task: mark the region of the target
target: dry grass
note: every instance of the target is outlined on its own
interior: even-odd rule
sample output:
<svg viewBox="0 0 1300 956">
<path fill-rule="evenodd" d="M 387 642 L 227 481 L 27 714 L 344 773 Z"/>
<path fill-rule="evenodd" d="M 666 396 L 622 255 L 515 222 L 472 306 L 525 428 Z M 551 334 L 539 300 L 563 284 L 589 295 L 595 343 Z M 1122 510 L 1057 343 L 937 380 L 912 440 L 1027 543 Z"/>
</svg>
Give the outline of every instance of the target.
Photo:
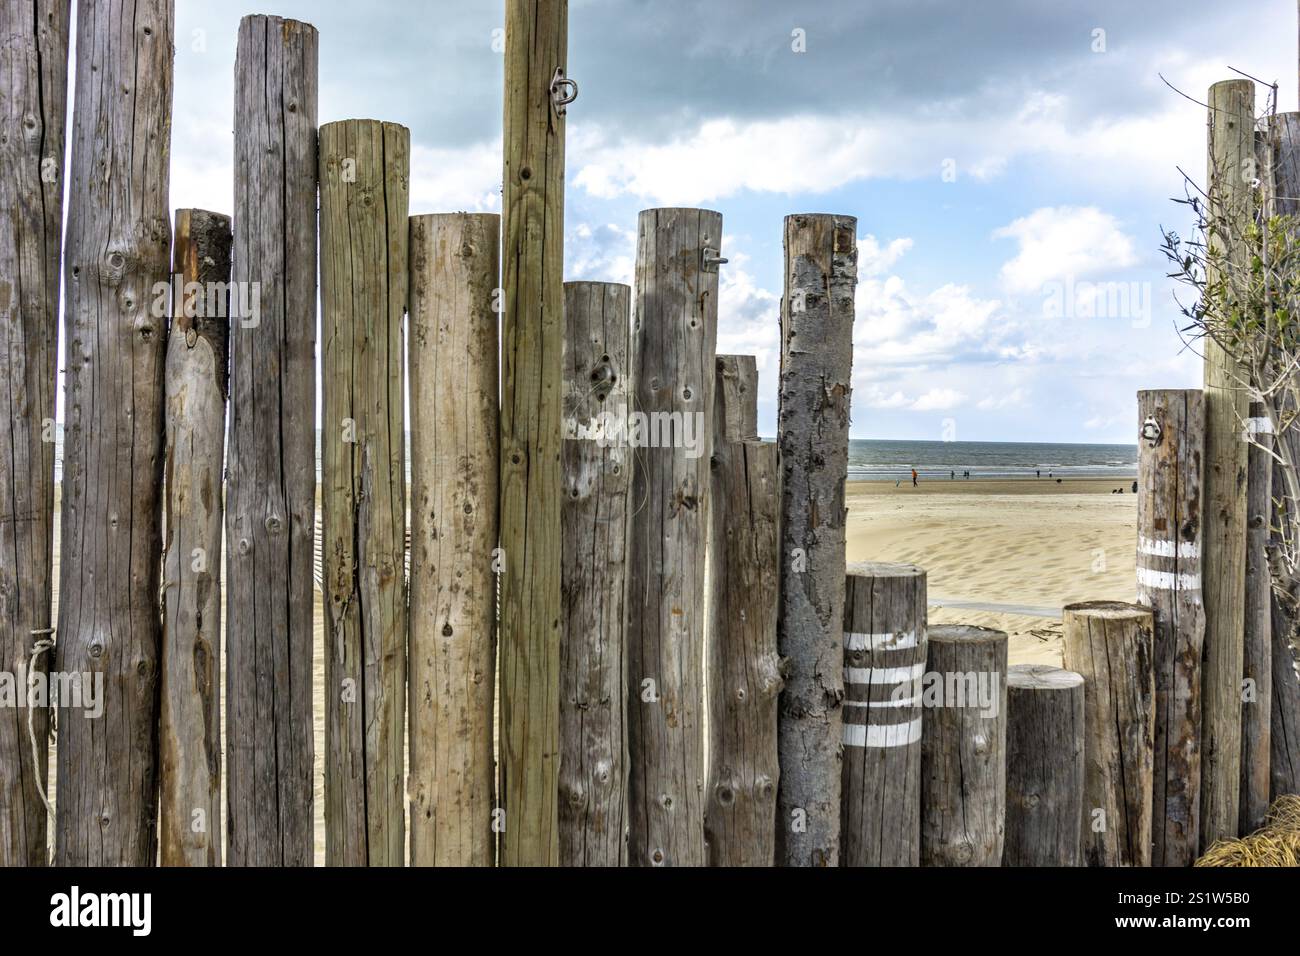
<svg viewBox="0 0 1300 956">
<path fill-rule="evenodd" d="M 1236 840 L 1215 842 L 1194 865 L 1201 867 L 1300 867 L 1300 796 L 1285 795 L 1278 798 L 1269 810 L 1264 826 L 1252 834 Z"/>
</svg>

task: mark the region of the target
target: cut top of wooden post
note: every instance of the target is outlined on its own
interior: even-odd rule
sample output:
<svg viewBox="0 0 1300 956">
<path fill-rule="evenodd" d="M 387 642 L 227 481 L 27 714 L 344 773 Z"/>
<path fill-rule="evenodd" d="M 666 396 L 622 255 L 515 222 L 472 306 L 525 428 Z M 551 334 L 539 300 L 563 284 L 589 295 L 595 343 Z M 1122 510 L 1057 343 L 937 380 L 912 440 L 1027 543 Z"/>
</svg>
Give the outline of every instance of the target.
<svg viewBox="0 0 1300 956">
<path fill-rule="evenodd" d="M 1069 690 L 1083 684 L 1083 678 L 1080 674 L 1051 665 L 1037 664 L 1010 665 L 1007 675 L 1008 688 L 1039 691 L 1054 691 Z"/>
</svg>

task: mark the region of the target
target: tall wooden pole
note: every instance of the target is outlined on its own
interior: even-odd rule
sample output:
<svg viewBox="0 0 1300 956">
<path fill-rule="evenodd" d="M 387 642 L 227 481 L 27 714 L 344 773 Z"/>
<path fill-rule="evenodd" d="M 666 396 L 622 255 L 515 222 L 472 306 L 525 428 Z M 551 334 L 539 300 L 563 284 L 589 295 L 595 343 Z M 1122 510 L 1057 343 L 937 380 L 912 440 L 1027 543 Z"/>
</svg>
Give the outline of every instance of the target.
<svg viewBox="0 0 1300 956">
<path fill-rule="evenodd" d="M 1245 569 L 1247 447 L 1241 436 L 1248 404 L 1243 372 L 1223 346 L 1205 339 L 1206 455 L 1204 477 L 1205 507 L 1203 585 L 1206 625 L 1204 656 L 1200 842 L 1202 850 L 1218 839 L 1231 839 L 1238 835 Z M 1250 265 L 1242 236 L 1253 212 L 1251 177 L 1255 169 L 1254 86 L 1250 80 L 1231 80 L 1214 84 L 1209 90 L 1209 181 L 1211 241 L 1234 265 L 1230 282 L 1241 282 Z"/>
<path fill-rule="evenodd" d="M 1241 709 L 1241 751 L 1239 817 L 1239 831 L 1244 835 L 1263 826 L 1270 804 L 1270 774 L 1272 682 L 1271 577 L 1267 554 L 1272 502 L 1272 434 L 1261 426 L 1268 423 L 1262 403 L 1251 403 L 1251 432 L 1254 440 L 1248 447 L 1247 540 L 1245 589 L 1245 623 L 1243 639 L 1243 685 Z"/>
<path fill-rule="evenodd" d="M 705 866 L 703 698 L 704 636 L 707 609 L 704 602 L 705 559 L 709 525 L 709 477 L 717 324 L 718 264 L 707 254 L 719 250 L 723 219 L 719 213 L 696 209 L 653 209 L 640 212 L 634 318 L 634 415 L 643 416 L 634 461 L 628 612 L 629 684 L 629 862 L 635 866 Z"/>
<path fill-rule="evenodd" d="M 1201 662 L 1205 631 L 1201 561 L 1203 520 L 1202 477 L 1205 441 L 1205 401 L 1201 390 L 1147 390 L 1138 392 L 1139 468 L 1137 559 L 1137 602 L 1153 610 L 1154 628 L 1155 717 L 1153 782 L 1152 863 L 1157 866 L 1190 866 L 1198 856 L 1201 765 Z"/>
<path fill-rule="evenodd" d="M 852 332 L 857 271 L 856 218 L 830 215 L 797 215 L 785 217 L 785 284 L 782 305 L 782 349 L 778 435 L 782 464 L 782 545 L 780 651 L 788 666 L 782 698 L 779 743 L 782 774 L 778 792 L 777 863 L 788 866 L 835 866 L 838 862 L 841 817 L 842 637 L 845 571 L 845 491 L 852 366 Z"/>
<path fill-rule="evenodd" d="M 221 723 L 220 719 L 222 494 L 229 329 L 227 284 L 230 278 L 230 217 L 197 209 L 177 210 L 173 255 L 174 296 L 166 362 L 166 536 L 163 567 L 164 618 L 160 726 L 160 863 L 165 866 L 217 866 L 221 865 Z"/>
<path fill-rule="evenodd" d="M 927 659 L 927 580 L 925 570 L 912 565 L 866 562 L 847 566 L 843 637 L 843 662 L 845 679 L 841 862 L 843 866 L 919 866 L 921 837 L 921 785 L 922 675 Z"/>
<path fill-rule="evenodd" d="M 1275 589 L 1271 597 L 1272 684 L 1271 724 L 1270 729 L 1271 797 L 1300 793 L 1300 683 L 1296 669 L 1297 646 L 1300 641 L 1300 617 L 1295 613 L 1300 594 L 1282 596 Z M 1271 194 L 1276 215 L 1293 217 L 1300 216 L 1300 112 L 1278 113 L 1271 120 L 1269 141 L 1272 152 L 1269 168 L 1272 175 Z M 1274 493 L 1273 525 L 1279 528 L 1288 508 L 1296 507 L 1285 491 L 1287 483 L 1281 464 L 1276 462 L 1273 475 Z M 1278 438 L 1292 446 L 1292 461 L 1300 449 L 1300 435 L 1293 426 Z"/>
<path fill-rule="evenodd" d="M 38 642 L 51 640 L 52 539 L 54 507 L 55 389 L 70 4 L 69 0 L 1 0 L 0 73 L 6 88 L 0 99 L 0 317 L 0 421 L 6 421 L 10 439 L 0 444 L 0 670 L 26 681 L 29 667 L 45 673 L 53 655 L 33 652 Z M 47 859 L 47 812 L 41 798 L 47 779 L 48 710 L 6 707 L 0 717 L 0 867 L 44 865 Z M 34 755 L 29 737 L 34 734 L 37 744 Z"/>
<path fill-rule="evenodd" d="M 498 322 L 493 306 L 499 266 L 499 216 L 459 213 L 410 217 L 409 354 L 411 433 L 411 520 L 409 730 L 410 861 L 413 866 L 493 866 L 496 842 L 492 828 L 494 766 L 493 734 L 496 586 L 491 563 L 498 539 Z"/>
<path fill-rule="evenodd" d="M 407 301 L 409 132 L 404 126 L 371 120 L 349 120 L 323 125 L 319 131 L 322 336 L 322 497 L 326 666 L 326 742 L 325 781 L 326 860 L 329 865 L 401 866 L 405 849 L 404 751 L 407 619 L 405 572 L 405 461 L 402 328 Z"/>
<path fill-rule="evenodd" d="M 170 233 L 168 186 L 173 63 L 173 6 L 171 0 L 79 0 L 77 20 L 77 57 L 65 271 L 66 392 L 57 670 L 102 683 L 102 718 L 94 719 L 60 699 L 56 860 L 59 865 L 152 865 L 156 858 L 158 669 L 161 634 L 160 580 L 163 441 L 163 378 L 170 294 L 167 287 Z"/>
<path fill-rule="evenodd" d="M 776 635 L 779 594 L 779 456 L 777 443 L 758 441 L 756 421 L 757 368 L 754 356 L 724 355 L 717 358 L 710 497 L 708 687 L 710 758 L 704 823 L 710 866 L 773 866 L 775 850 L 775 811 L 778 780 L 777 725 L 781 677 Z"/>
<path fill-rule="evenodd" d="M 500 519 L 503 568 L 500 578 L 499 628 L 501 681 L 501 796 L 505 811 L 500 860 L 503 865 L 554 865 L 558 863 L 559 686 L 561 617 L 561 431 L 563 324 L 564 109 L 551 87 L 558 71 L 566 70 L 568 0 L 506 0 L 502 279 L 503 283 Z"/>
<path fill-rule="evenodd" d="M 606 440 L 605 430 L 627 420 L 631 382 L 630 287 L 613 283 L 573 282 L 565 284 L 564 406 L 563 593 L 564 629 L 561 652 L 560 863 L 564 866 L 626 866 L 627 778 L 626 709 L 628 705 L 626 639 L 627 572 L 632 452 L 624 444 Z"/>
<path fill-rule="evenodd" d="M 232 317 L 226 525 L 228 862 L 233 866 L 310 866 L 313 860 L 313 571 L 316 504 L 316 182 L 318 34 L 310 24 L 274 17 L 248 16 L 240 23 L 235 72 L 235 202 L 232 276 L 243 307 Z"/>
</svg>

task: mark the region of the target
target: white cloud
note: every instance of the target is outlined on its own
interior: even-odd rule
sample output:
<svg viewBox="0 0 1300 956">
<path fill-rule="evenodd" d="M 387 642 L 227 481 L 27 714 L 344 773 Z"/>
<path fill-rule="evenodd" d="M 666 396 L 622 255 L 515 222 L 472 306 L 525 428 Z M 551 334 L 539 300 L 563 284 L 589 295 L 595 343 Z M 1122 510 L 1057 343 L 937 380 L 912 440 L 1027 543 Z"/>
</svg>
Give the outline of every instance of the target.
<svg viewBox="0 0 1300 956">
<path fill-rule="evenodd" d="M 964 393 L 952 388 L 939 388 L 929 390 L 914 401 L 909 407 L 915 411 L 940 411 L 953 409 L 963 404 L 967 397 Z"/>
<path fill-rule="evenodd" d="M 863 276 L 873 276 L 889 271 L 914 245 L 912 238 L 899 238 L 892 240 L 883 247 L 874 235 L 869 234 L 858 239 L 858 273 Z"/>
<path fill-rule="evenodd" d="M 1015 239 L 1019 247 L 1017 254 L 1003 265 L 1000 275 L 1003 286 L 1013 293 L 1040 293 L 1047 283 L 1128 268 L 1138 262 L 1133 240 L 1124 232 L 1115 217 L 1093 206 L 1081 207 L 1042 207 L 994 231 L 993 237 Z"/>
<path fill-rule="evenodd" d="M 484 212 L 499 211 L 501 207 L 500 183 L 502 171 L 501 158 L 502 142 L 498 140 L 458 149 L 434 148 L 412 143 L 410 158 L 410 208 L 412 214 L 455 211 Z"/>
</svg>

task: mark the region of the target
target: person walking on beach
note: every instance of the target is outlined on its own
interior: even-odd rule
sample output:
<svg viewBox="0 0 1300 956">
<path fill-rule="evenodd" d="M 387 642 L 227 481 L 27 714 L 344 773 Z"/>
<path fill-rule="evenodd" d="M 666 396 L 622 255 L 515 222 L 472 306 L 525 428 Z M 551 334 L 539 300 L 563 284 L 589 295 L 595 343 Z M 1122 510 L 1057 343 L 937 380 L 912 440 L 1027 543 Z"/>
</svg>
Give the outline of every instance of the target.
<svg viewBox="0 0 1300 956">
<path fill-rule="evenodd" d="M 918 472 L 914 467 L 911 471 L 912 483 L 915 488 L 918 483 Z"/>
</svg>

